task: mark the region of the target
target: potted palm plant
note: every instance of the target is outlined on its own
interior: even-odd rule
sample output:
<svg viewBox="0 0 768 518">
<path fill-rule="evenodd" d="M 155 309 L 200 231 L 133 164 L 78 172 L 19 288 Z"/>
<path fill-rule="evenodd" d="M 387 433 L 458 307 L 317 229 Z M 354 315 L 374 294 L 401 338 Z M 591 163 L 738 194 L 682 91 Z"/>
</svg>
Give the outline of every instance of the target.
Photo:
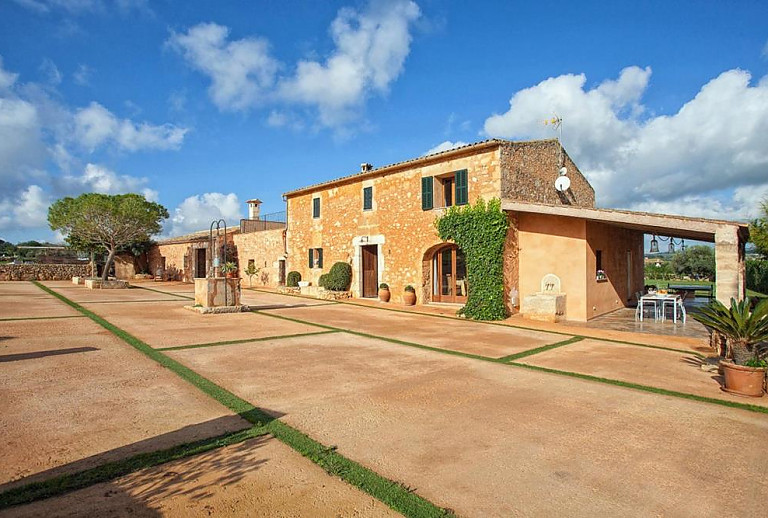
<svg viewBox="0 0 768 518">
<path fill-rule="evenodd" d="M 725 391 L 740 395 L 758 397 L 763 395 L 767 367 L 768 345 L 764 342 L 768 341 L 768 299 L 761 300 L 751 311 L 749 297 L 739 302 L 731 299 L 730 309 L 717 300 L 712 301 L 709 306 L 702 308 L 693 318 L 710 328 L 722 334 L 726 339 L 726 358 L 732 358 L 733 363 L 725 361 L 721 362 L 725 380 Z"/>
<path fill-rule="evenodd" d="M 234 278 L 237 271 L 237 267 L 236 263 L 232 262 L 226 262 L 221 268 L 222 272 L 229 278 Z"/>
<path fill-rule="evenodd" d="M 388 284 L 386 283 L 381 283 L 379 287 L 379 293 L 378 291 L 379 299 L 383 302 L 389 302 L 391 295 Z"/>
</svg>

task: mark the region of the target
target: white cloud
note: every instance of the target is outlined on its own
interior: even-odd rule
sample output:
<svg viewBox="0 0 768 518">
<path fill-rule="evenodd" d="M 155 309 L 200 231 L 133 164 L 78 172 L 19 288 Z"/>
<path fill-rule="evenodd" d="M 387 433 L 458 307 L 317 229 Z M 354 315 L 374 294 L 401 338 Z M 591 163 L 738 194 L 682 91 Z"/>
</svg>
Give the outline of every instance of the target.
<svg viewBox="0 0 768 518">
<path fill-rule="evenodd" d="M 180 148 L 188 129 L 170 124 L 154 125 L 147 123 L 136 123 L 128 119 L 118 119 L 114 114 L 98 103 L 92 102 L 88 107 L 79 109 L 74 115 L 75 131 L 75 137 L 80 145 L 92 152 L 98 147 L 108 142 L 116 144 L 121 150 L 136 151 L 144 149 L 157 149 L 164 150 Z"/>
<path fill-rule="evenodd" d="M 339 11 L 330 28 L 334 49 L 325 60 L 300 60 L 293 74 L 278 77 L 279 70 L 288 68 L 271 56 L 268 41 L 257 37 L 229 40 L 229 28 L 213 23 L 205 23 L 192 27 L 185 33 L 173 33 L 167 42 L 169 46 L 182 54 L 188 63 L 212 79 L 208 94 L 221 110 L 246 110 L 269 103 L 306 106 L 317 110 L 320 125 L 338 128 L 360 117 L 360 108 L 370 93 L 385 94 L 391 83 L 401 74 L 405 60 L 410 51 L 412 23 L 421 15 L 418 6 L 410 0 L 398 0 L 393 2 L 372 1 L 362 12 L 346 7 Z M 279 122 L 273 115 L 271 124 Z"/>
<path fill-rule="evenodd" d="M 350 8 L 342 8 L 331 25 L 331 34 L 336 48 L 325 61 L 303 60 L 297 64 L 295 76 L 282 79 L 279 91 L 283 99 L 317 107 L 321 124 L 328 126 L 335 126 L 356 118 L 356 111 L 369 93 L 386 93 L 391 82 L 397 78 L 402 71 L 405 59 L 409 53 L 411 40 L 410 26 L 420 15 L 419 7 L 413 1 L 404 0 L 390 3 L 372 2 L 363 13 Z"/>
<path fill-rule="evenodd" d="M 104 7 L 101 0 L 14 0 L 19 4 L 29 9 L 39 13 L 47 13 L 56 9 L 60 9 L 73 14 L 77 14 L 92 11 L 96 11 L 100 10 Z"/>
<path fill-rule="evenodd" d="M 467 145 L 467 143 L 462 141 L 457 141 L 453 142 L 447 140 L 443 142 L 426 151 L 422 156 L 429 155 L 446 151 Z"/>
<path fill-rule="evenodd" d="M 144 177 L 138 177 L 127 175 L 121 175 L 102 165 L 88 163 L 81 174 L 77 176 L 69 175 L 63 177 L 61 186 L 64 190 L 74 192 L 94 192 L 106 194 L 140 193 L 152 201 L 157 201 L 158 195 L 156 191 L 147 188 L 148 179 Z"/>
<path fill-rule="evenodd" d="M 15 83 L 18 77 L 18 74 L 5 70 L 3 66 L 3 59 L 0 55 L 0 91 L 8 89 Z"/>
<path fill-rule="evenodd" d="M 94 72 L 92 68 L 84 64 L 79 64 L 76 70 L 73 74 L 73 79 L 75 83 L 81 86 L 89 86 L 91 78 Z"/>
<path fill-rule="evenodd" d="M 278 64 L 269 54 L 269 44 L 265 39 L 252 37 L 228 42 L 229 28 L 213 23 L 202 23 L 191 28 L 184 34 L 173 33 L 167 44 L 180 52 L 191 66 L 209 76 L 212 82 L 208 92 L 215 103 L 221 110 L 239 110 L 246 109 L 262 101 L 273 86 Z"/>
<path fill-rule="evenodd" d="M 48 83 L 55 86 L 61 83 L 62 79 L 62 75 L 58 68 L 52 60 L 47 58 L 42 61 L 39 70 L 43 75 Z"/>
<path fill-rule="evenodd" d="M 213 220 L 224 219 L 229 226 L 237 224 L 242 216 L 242 207 L 235 193 L 224 194 L 214 192 L 188 197 L 173 211 L 170 223 L 170 228 L 166 234 L 170 236 L 176 236 L 207 229 Z"/>
<path fill-rule="evenodd" d="M 43 167 L 45 156 L 45 147 L 42 139 L 40 123 L 37 109 L 33 104 L 17 98 L 10 97 L 6 98 L 0 97 L 0 182 L 5 185 L 0 186 L 0 190 L 13 187 L 27 178 L 31 171 Z"/>
<path fill-rule="evenodd" d="M 484 132 L 490 136 L 518 139 L 531 138 L 550 138 L 555 135 L 541 123 L 554 112 L 564 119 L 563 139 L 566 149 L 594 186 L 601 206 L 637 208 L 643 210 L 653 207 L 672 213 L 686 213 L 690 215 L 716 214 L 720 217 L 741 218 L 754 211 L 753 200 L 743 195 L 768 186 L 768 148 L 765 144 L 768 131 L 768 75 L 752 86 L 750 73 L 740 70 L 726 71 L 703 86 L 696 96 L 671 115 L 646 116 L 642 98 L 648 88 L 651 68 L 627 67 L 616 80 L 608 80 L 591 89 L 585 87 L 585 75 L 564 75 L 548 79 L 535 86 L 518 91 L 513 95 L 508 112 L 490 117 L 485 121 Z"/>
</svg>

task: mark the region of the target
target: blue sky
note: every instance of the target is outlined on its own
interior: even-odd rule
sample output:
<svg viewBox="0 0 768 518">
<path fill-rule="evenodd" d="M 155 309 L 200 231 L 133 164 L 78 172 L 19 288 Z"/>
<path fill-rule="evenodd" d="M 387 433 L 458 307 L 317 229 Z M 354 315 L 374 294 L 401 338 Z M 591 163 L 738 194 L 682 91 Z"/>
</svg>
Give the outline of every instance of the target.
<svg viewBox="0 0 768 518">
<path fill-rule="evenodd" d="M 556 112 L 564 121 L 563 140 L 567 150 L 595 186 L 600 206 L 730 219 L 756 217 L 758 203 L 768 192 L 768 2 L 577 2 L 440 2 L 436 1 L 312 2 L 186 2 L 123 0 L 0 0 L 0 239 L 52 238 L 45 222 L 46 206 L 59 197 L 86 191 L 143 192 L 168 207 L 172 215 L 165 232 L 174 234 L 204 228 L 216 216 L 234 221 L 245 213 L 244 201 L 255 196 L 264 201 L 263 212 L 283 210 L 281 192 L 354 172 L 364 160 L 377 166 L 416 157 L 433 149 L 495 137 L 521 139 L 554 136 L 541 122 Z"/>
</svg>

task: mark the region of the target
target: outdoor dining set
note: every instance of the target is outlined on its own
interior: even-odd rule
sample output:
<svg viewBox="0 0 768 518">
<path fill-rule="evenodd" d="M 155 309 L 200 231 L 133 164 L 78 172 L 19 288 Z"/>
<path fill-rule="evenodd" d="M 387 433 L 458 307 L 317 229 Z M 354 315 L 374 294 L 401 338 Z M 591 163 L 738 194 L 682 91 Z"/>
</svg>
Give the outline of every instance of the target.
<svg viewBox="0 0 768 518">
<path fill-rule="evenodd" d="M 688 293 L 687 291 L 681 291 L 681 293 L 668 293 L 667 290 L 661 290 L 649 289 L 647 293 L 637 292 L 635 297 L 638 301 L 635 317 L 636 320 L 642 321 L 648 316 L 652 316 L 655 321 L 665 321 L 670 317 L 675 324 L 680 318 L 683 324 L 686 320 L 686 310 L 684 305 L 684 301 Z"/>
</svg>

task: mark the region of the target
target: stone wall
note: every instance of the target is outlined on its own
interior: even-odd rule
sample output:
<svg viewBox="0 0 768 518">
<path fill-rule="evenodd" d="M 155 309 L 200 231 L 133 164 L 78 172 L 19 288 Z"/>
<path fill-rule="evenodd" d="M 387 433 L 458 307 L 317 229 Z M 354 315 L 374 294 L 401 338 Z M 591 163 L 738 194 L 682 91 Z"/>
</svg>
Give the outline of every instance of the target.
<svg viewBox="0 0 768 518">
<path fill-rule="evenodd" d="M 265 286 L 276 287 L 280 285 L 280 263 L 286 261 L 285 252 L 285 227 L 276 229 L 237 234 L 234 237 L 234 243 L 238 251 L 239 275 L 243 280 L 244 286 L 251 286 L 251 279 L 244 273 L 251 259 L 259 272 L 251 278 L 253 286 Z"/>
<path fill-rule="evenodd" d="M 71 280 L 73 276 L 88 277 L 91 273 L 90 264 L 24 264 L 22 265 L 0 265 L 0 280 L 7 281 L 52 280 Z"/>
<path fill-rule="evenodd" d="M 571 182 L 571 187 L 566 193 L 560 193 L 553 186 L 559 175 L 558 159 L 559 155 L 559 144 L 555 139 L 529 142 L 509 142 L 501 145 L 500 156 L 502 180 L 501 185 L 501 196 L 506 199 L 526 202 L 558 205 L 562 204 L 587 207 L 594 207 L 595 199 L 594 190 L 564 150 L 563 155 L 564 165 L 568 171 L 567 175 Z"/>
<path fill-rule="evenodd" d="M 446 210 L 440 208 L 424 211 L 421 205 L 421 177 L 447 174 L 462 169 L 468 170 L 468 202 L 473 203 L 481 196 L 487 200 L 500 195 L 501 174 L 499 164 L 499 148 L 475 150 L 411 164 L 403 164 L 402 168 L 376 176 L 359 179 L 353 178 L 341 183 L 288 197 L 287 204 L 288 228 L 287 232 L 288 260 L 287 271 L 296 270 L 306 280 L 316 285 L 320 275 L 328 272 L 336 261 L 352 264 L 353 274 L 351 292 L 356 297 L 361 296 L 361 246 L 376 246 L 378 253 L 378 283 L 385 282 L 389 284 L 394 304 L 402 302 L 404 287 L 409 284 L 417 288 L 419 303 L 429 301 L 430 279 L 423 272 L 429 254 L 440 242 L 433 221 Z M 323 248 L 323 268 L 310 268 L 308 253 L 310 248 Z M 363 211 L 363 189 L 369 186 L 373 188 L 373 210 Z M 312 218 L 312 199 L 319 196 L 321 200 L 321 217 Z"/>
</svg>

